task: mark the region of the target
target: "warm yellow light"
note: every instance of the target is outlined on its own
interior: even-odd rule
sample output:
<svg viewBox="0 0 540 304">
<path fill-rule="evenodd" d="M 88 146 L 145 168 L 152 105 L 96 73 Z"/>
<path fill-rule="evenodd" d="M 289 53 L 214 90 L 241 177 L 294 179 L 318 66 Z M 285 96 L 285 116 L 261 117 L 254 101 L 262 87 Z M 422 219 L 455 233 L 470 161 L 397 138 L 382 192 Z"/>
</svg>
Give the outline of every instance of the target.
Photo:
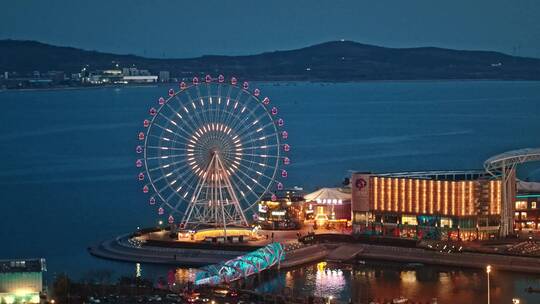
<svg viewBox="0 0 540 304">
<path fill-rule="evenodd" d="M 18 288 L 20 289 L 16 289 L 13 293 L 18 297 L 25 296 L 29 294 L 34 293 L 33 291 L 27 288 Z"/>
<path fill-rule="evenodd" d="M 374 200 L 373 198 L 374 206 L 373 210 L 378 210 L 378 195 L 377 195 L 379 190 L 378 187 L 378 179 L 379 178 L 375 177 L 371 180 L 373 180 L 373 186 L 374 190 L 373 192 Z"/>
<path fill-rule="evenodd" d="M 490 273 L 492 269 L 491 265 L 487 265 L 486 268 L 486 272 L 489 274 Z"/>
</svg>

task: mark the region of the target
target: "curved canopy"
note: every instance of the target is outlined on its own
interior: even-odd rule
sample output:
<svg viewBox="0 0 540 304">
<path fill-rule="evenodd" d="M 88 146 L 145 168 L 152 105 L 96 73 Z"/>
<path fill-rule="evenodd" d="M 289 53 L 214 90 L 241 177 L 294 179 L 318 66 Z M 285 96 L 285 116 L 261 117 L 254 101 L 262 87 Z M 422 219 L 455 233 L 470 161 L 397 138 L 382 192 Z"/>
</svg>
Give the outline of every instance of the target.
<svg viewBox="0 0 540 304">
<path fill-rule="evenodd" d="M 332 200 L 334 199 L 344 201 L 351 200 L 351 193 L 348 193 L 343 191 L 339 188 L 322 188 L 314 192 L 308 194 L 303 197 L 307 201 L 328 200 Z"/>
<path fill-rule="evenodd" d="M 531 182 L 521 181 L 517 181 L 517 188 L 519 191 L 526 192 L 540 192 L 540 183 L 538 182 Z"/>
<path fill-rule="evenodd" d="M 513 165 L 528 162 L 536 161 L 540 161 L 540 148 L 526 148 L 522 149 L 510 151 L 494 156 L 490 158 L 484 162 L 484 168 L 489 172 L 502 168 L 504 166 Z"/>
</svg>

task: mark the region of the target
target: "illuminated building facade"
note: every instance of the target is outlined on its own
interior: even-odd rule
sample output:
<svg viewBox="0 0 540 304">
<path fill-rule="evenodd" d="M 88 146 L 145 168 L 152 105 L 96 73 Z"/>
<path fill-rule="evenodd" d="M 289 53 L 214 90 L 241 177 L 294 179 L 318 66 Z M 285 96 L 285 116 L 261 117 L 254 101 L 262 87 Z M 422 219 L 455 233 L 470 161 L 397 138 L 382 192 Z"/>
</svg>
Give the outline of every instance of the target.
<svg viewBox="0 0 540 304">
<path fill-rule="evenodd" d="M 258 204 L 256 222 L 264 229 L 282 229 L 286 230 L 291 229 L 299 229 L 304 219 L 304 201 L 302 189 L 292 189 L 290 190 L 286 190 L 279 194 L 279 196 L 263 198 Z"/>
<path fill-rule="evenodd" d="M 437 172 L 421 172 L 386 174 L 354 173 L 351 180 L 352 192 L 353 232 L 361 234 L 379 234 L 400 237 L 467 240 L 484 239 L 498 235 L 500 224 L 502 189 L 501 180 L 488 175 L 484 172 L 474 171 L 439 171 Z"/>
<path fill-rule="evenodd" d="M 304 196 L 306 202 L 304 206 L 305 218 L 310 220 L 314 220 L 318 226 L 326 226 L 329 228 L 341 228 L 349 226 L 351 219 L 351 188 L 322 188 Z"/>
<path fill-rule="evenodd" d="M 516 196 L 515 204 L 514 225 L 515 230 L 522 231 L 540 230 L 540 193 L 523 193 Z"/>
<path fill-rule="evenodd" d="M 43 272 L 46 271 L 45 260 L 43 259 L 34 259 L 30 260 L 0 260 L 0 303 L 4 303 L 8 304 L 15 303 L 40 303 L 40 298 L 44 291 L 43 280 Z"/>
</svg>

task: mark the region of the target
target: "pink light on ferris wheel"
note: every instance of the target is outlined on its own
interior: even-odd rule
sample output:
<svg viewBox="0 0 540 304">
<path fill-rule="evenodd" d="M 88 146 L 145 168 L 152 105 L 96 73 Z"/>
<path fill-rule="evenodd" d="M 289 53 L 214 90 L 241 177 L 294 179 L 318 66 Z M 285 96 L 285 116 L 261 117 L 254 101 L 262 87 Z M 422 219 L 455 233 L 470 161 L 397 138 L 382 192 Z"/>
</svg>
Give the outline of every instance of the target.
<svg viewBox="0 0 540 304">
<path fill-rule="evenodd" d="M 142 167 L 143 163 L 141 159 L 137 159 L 136 163 L 136 167 L 138 168 Z"/>
<path fill-rule="evenodd" d="M 281 134 L 282 135 L 282 139 L 288 139 L 288 132 L 286 131 L 282 131 Z"/>
<path fill-rule="evenodd" d="M 282 183 L 278 182 L 280 183 L 277 183 L 277 190 L 283 190 L 283 188 L 284 188 Z"/>
<path fill-rule="evenodd" d="M 290 163 L 290 159 L 287 157 L 286 156 L 283 160 L 283 164 L 285 165 L 289 165 Z"/>
<path fill-rule="evenodd" d="M 218 77 L 218 81 L 219 83 L 223 83 L 225 79 L 226 78 L 222 75 L 219 75 Z"/>
<path fill-rule="evenodd" d="M 263 100 L 263 104 L 266 105 L 268 105 L 270 103 L 270 99 L 267 97 L 266 96 Z"/>
<path fill-rule="evenodd" d="M 173 89 L 171 89 L 173 88 L 169 89 L 168 94 L 170 97 L 174 96 L 175 93 Z"/>
<path fill-rule="evenodd" d="M 286 144 L 283 145 L 283 149 L 285 152 L 289 152 L 290 150 L 290 145 Z"/>
<path fill-rule="evenodd" d="M 157 114 L 157 110 L 156 109 L 152 107 L 149 111 L 149 113 L 150 115 L 155 116 Z"/>
<path fill-rule="evenodd" d="M 249 84 L 246 80 L 243 84 L 243 88 L 244 90 L 248 90 L 249 86 Z"/>
<path fill-rule="evenodd" d="M 144 172 L 143 174 L 142 172 L 138 174 L 138 180 L 140 181 L 144 180 Z"/>
<path fill-rule="evenodd" d="M 168 219 L 168 223 L 171 224 L 175 223 L 174 222 L 174 217 L 171 215 L 169 215 Z"/>
<path fill-rule="evenodd" d="M 149 200 L 149 204 L 151 205 L 155 205 L 156 201 L 157 200 L 153 197 L 150 197 Z"/>
<path fill-rule="evenodd" d="M 150 121 L 146 119 L 143 121 L 143 125 L 145 128 L 149 127 L 150 123 Z"/>
<path fill-rule="evenodd" d="M 271 198 L 272 201 L 276 201 L 277 199 L 277 197 L 274 193 L 273 195 L 272 193 Z"/>
<path fill-rule="evenodd" d="M 282 170 L 281 172 L 281 176 L 284 178 L 285 178 L 289 175 L 288 174 L 286 170 Z"/>
<path fill-rule="evenodd" d="M 210 75 L 206 75 L 205 78 L 205 82 L 208 83 L 212 82 L 212 77 Z"/>
<path fill-rule="evenodd" d="M 187 87 L 186 83 L 182 81 L 180 84 L 180 88 L 181 90 L 185 90 Z"/>
<path fill-rule="evenodd" d="M 277 115 L 278 111 L 279 110 L 275 107 L 272 107 L 271 111 L 272 115 Z"/>
<path fill-rule="evenodd" d="M 237 86 L 237 78 L 236 77 L 232 77 L 231 80 L 231 84 L 235 86 L 236 84 Z"/>
<path fill-rule="evenodd" d="M 138 135 L 138 139 L 140 140 L 144 140 L 145 136 L 144 132 L 140 132 Z"/>
<path fill-rule="evenodd" d="M 198 85 L 199 83 L 199 79 L 196 77 L 195 76 L 192 80 L 192 82 L 194 85 Z"/>
<path fill-rule="evenodd" d="M 143 150 L 142 146 L 138 145 L 137 147 L 136 145 L 136 153 L 140 154 L 141 152 L 142 154 Z"/>
<path fill-rule="evenodd" d="M 159 215 L 163 215 L 164 213 L 164 209 L 161 207 L 158 208 L 158 213 Z"/>
<path fill-rule="evenodd" d="M 258 97 L 260 94 L 260 90 L 257 88 L 256 88 L 253 93 L 254 96 Z"/>
<path fill-rule="evenodd" d="M 142 190 L 144 194 L 145 193 L 148 193 L 149 191 L 149 187 L 146 185 L 145 185 Z"/>
<path fill-rule="evenodd" d="M 161 96 L 158 100 L 158 104 L 161 105 L 163 105 L 165 103 L 165 99 L 162 97 Z M 170 95 L 170 90 L 169 93 Z M 174 90 L 173 93 L 174 95 Z"/>
<path fill-rule="evenodd" d="M 278 127 L 279 126 L 284 126 L 284 120 L 280 118 L 277 120 Z"/>
</svg>

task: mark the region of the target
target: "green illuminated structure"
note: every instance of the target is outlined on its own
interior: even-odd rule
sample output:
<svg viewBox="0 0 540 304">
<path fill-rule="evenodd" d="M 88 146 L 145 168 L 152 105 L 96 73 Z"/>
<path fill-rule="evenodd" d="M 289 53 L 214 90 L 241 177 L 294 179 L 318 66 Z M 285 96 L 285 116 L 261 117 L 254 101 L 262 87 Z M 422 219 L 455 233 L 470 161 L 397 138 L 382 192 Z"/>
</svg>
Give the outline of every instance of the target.
<svg viewBox="0 0 540 304">
<path fill-rule="evenodd" d="M 275 242 L 255 251 L 220 264 L 212 265 L 202 268 L 200 272 L 196 275 L 195 285 L 203 285 L 207 284 L 211 285 L 215 285 L 229 282 L 244 278 L 270 268 L 278 264 L 284 259 L 285 255 L 283 247 L 280 243 Z"/>
</svg>

